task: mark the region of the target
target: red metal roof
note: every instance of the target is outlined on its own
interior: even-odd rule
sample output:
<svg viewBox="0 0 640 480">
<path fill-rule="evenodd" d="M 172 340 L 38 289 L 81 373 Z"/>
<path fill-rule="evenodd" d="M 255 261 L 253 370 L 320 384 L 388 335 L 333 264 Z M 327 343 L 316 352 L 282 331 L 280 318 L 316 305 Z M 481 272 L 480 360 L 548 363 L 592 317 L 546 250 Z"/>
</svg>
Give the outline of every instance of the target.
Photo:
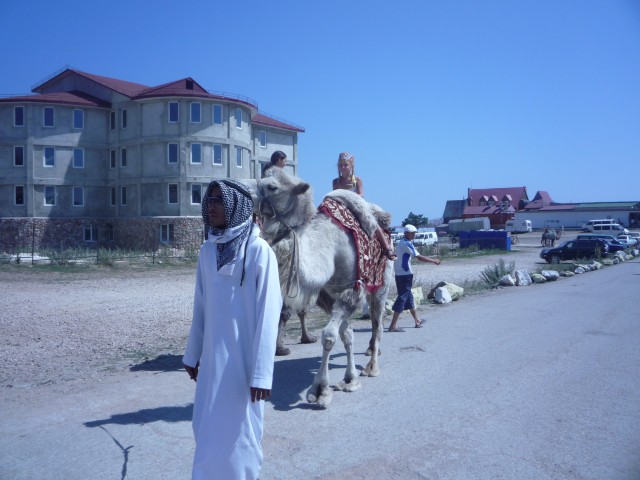
<svg viewBox="0 0 640 480">
<path fill-rule="evenodd" d="M 252 117 L 252 123 L 254 124 L 267 126 L 300 132 L 305 132 L 304 128 L 278 120 L 262 114 L 257 114 Z"/>
<path fill-rule="evenodd" d="M 526 191 L 526 187 L 522 187 L 493 188 L 481 189 L 468 189 L 468 205 L 473 206 L 478 206 L 481 198 L 495 196 L 497 201 L 501 201 L 506 197 L 511 197 L 511 203 L 517 208 L 522 200 L 528 202 L 528 196 Z"/>
<path fill-rule="evenodd" d="M 89 107 L 110 108 L 111 104 L 81 92 L 75 91 L 73 92 L 59 92 L 43 94 L 18 96 L 9 97 L 0 99 L 1 103 L 37 103 L 60 104 Z"/>
<path fill-rule="evenodd" d="M 78 75 L 84 77 L 123 95 L 130 97 L 134 96 L 149 88 L 148 86 L 136 83 L 106 77 L 84 72 L 72 68 L 68 68 L 32 89 L 33 92 L 39 93 L 43 91 L 48 85 L 62 77 L 70 75 Z"/>
<path fill-rule="evenodd" d="M 174 81 L 157 86 L 148 88 L 134 97 L 137 99 L 164 96 L 201 96 L 207 97 L 211 95 L 200 85 L 190 77 Z"/>
</svg>

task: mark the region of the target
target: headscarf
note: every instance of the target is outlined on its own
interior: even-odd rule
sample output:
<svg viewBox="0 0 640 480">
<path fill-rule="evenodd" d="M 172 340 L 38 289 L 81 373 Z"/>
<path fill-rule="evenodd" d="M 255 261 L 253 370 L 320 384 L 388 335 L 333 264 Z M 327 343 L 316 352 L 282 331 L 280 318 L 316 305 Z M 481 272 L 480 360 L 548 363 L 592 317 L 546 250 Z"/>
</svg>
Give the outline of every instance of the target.
<svg viewBox="0 0 640 480">
<path fill-rule="evenodd" d="M 209 240 L 217 244 L 217 269 L 220 270 L 224 265 L 235 262 L 238 256 L 241 245 L 250 235 L 253 225 L 252 219 L 253 205 L 251 195 L 242 184 L 233 180 L 225 179 L 212 181 L 209 185 L 202 201 L 202 214 L 203 220 L 209 232 Z M 223 201 L 226 226 L 222 228 L 211 227 L 209 222 L 208 207 L 208 200 L 212 190 L 216 186 L 220 189 Z M 241 284 L 244 278 L 244 257 Z"/>
</svg>

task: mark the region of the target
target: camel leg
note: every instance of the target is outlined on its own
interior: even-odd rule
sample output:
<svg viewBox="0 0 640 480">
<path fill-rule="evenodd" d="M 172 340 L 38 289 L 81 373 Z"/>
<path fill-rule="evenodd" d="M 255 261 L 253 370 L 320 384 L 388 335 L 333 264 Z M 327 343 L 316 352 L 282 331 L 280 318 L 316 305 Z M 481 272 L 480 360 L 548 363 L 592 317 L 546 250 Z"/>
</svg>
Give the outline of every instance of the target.
<svg viewBox="0 0 640 480">
<path fill-rule="evenodd" d="M 356 368 L 353 352 L 353 330 L 349 322 L 350 315 L 343 318 L 339 330 L 340 336 L 345 348 L 347 359 L 347 366 L 343 380 L 337 385 L 336 389 L 347 392 L 352 392 L 357 390 L 362 386 L 358 378 L 358 372 Z"/>
<path fill-rule="evenodd" d="M 286 323 L 291 315 L 291 308 L 283 305 L 281 310 L 279 322 L 278 327 L 278 331 L 276 343 L 276 356 L 285 356 L 290 354 L 291 350 L 287 347 L 284 346 L 284 340 Z"/>
<path fill-rule="evenodd" d="M 361 376 L 367 376 L 374 377 L 379 375 L 378 356 L 382 353 L 379 347 L 383 329 L 382 314 L 386 297 L 386 292 L 376 292 L 372 297 L 370 303 L 370 307 L 372 327 L 372 333 L 367 352 L 371 357 L 367 365 L 361 372 Z"/>
<path fill-rule="evenodd" d="M 305 320 L 306 311 L 302 311 L 297 314 L 300 320 L 302 333 L 301 331 L 301 343 L 305 344 L 314 343 L 317 341 L 317 337 L 313 336 L 308 332 Z"/>
<path fill-rule="evenodd" d="M 314 378 L 314 380 L 307 392 L 307 402 L 314 403 L 319 407 L 325 409 L 330 405 L 332 398 L 332 391 L 329 385 L 329 374 L 328 369 L 330 352 L 335 344 L 338 336 L 337 320 L 334 314 L 329 321 L 328 325 L 323 330 L 321 340 L 323 348 L 322 358 L 320 367 Z"/>
</svg>

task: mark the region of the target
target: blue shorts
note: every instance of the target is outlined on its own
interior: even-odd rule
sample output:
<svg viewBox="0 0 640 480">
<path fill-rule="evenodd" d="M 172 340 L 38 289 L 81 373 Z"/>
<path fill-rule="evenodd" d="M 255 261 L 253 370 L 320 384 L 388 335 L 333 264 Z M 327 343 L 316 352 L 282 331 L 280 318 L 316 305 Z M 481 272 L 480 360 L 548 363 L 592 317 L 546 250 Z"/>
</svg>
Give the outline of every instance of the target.
<svg viewBox="0 0 640 480">
<path fill-rule="evenodd" d="M 400 313 L 405 310 L 413 309 L 415 308 L 413 295 L 411 290 L 413 281 L 413 274 L 405 275 L 396 276 L 395 279 L 398 295 L 396 300 L 393 305 L 392 310 L 397 313 Z"/>
</svg>

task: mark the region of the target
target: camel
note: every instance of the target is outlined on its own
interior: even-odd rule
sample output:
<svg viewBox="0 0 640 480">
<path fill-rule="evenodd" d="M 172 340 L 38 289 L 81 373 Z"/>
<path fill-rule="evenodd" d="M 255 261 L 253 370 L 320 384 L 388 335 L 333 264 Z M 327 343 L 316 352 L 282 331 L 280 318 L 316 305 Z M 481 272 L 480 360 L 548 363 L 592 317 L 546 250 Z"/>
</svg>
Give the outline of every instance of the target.
<svg viewBox="0 0 640 480">
<path fill-rule="evenodd" d="M 373 377 L 379 375 L 378 354 L 383 327 L 382 316 L 392 274 L 392 262 L 385 260 L 383 285 L 371 294 L 362 284 L 358 288 L 356 247 L 352 236 L 334 223 L 328 216 L 318 213 L 313 203 L 313 195 L 309 184 L 278 169 L 274 169 L 272 174 L 249 185 L 256 199 L 256 207 L 261 215 L 263 236 L 270 242 L 279 262 L 284 306 L 294 312 L 301 312 L 313 301 L 331 316 L 321 335 L 322 351 L 321 365 L 306 395 L 307 401 L 321 408 L 328 408 L 332 399 L 332 390 L 329 384 L 329 355 L 339 335 L 343 343 L 347 357 L 347 366 L 343 379 L 334 389 L 352 393 L 361 387 L 353 353 L 353 331 L 349 321 L 366 296 L 370 306 L 372 333 L 367 353 L 371 358 L 359 375 Z M 355 193 L 343 190 L 331 192 L 332 197 L 349 207 L 371 239 L 378 223 L 387 227 L 391 216 L 376 205 L 367 202 Z"/>
</svg>

